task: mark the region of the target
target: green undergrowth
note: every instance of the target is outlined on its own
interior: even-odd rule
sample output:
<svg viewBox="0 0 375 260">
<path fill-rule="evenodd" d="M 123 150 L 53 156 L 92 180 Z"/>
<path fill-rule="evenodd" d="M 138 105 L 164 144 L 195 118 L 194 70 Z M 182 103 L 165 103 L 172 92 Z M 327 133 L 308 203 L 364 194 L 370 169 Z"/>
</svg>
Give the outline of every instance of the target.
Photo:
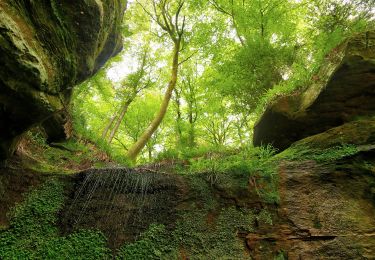
<svg viewBox="0 0 375 260">
<path fill-rule="evenodd" d="M 112 146 L 108 143 L 109 142 L 96 134 L 98 133 L 83 129 L 76 121 L 74 124 L 74 128 L 76 132 L 80 139 L 85 140 L 92 144 L 95 144 L 95 147 L 106 154 L 115 162 L 122 165 L 131 166 L 135 163 L 129 159 L 126 157 L 124 152 L 119 153 L 118 151 L 114 150 Z"/>
<path fill-rule="evenodd" d="M 24 146 L 25 147 L 22 151 L 25 159 L 23 160 L 25 167 L 36 171 L 42 173 L 69 174 L 88 168 L 94 167 L 95 168 L 101 168 L 106 166 L 108 161 L 112 161 L 112 159 L 105 150 L 103 150 L 97 145 L 86 140 L 78 140 L 73 138 L 64 142 L 58 143 L 47 144 L 46 140 L 42 133 L 37 129 L 28 132 L 23 140 Z"/>
<path fill-rule="evenodd" d="M 27 194 L 25 201 L 15 206 L 9 213 L 10 221 L 10 228 L 0 232 L 0 259 L 130 259 L 178 259 L 185 255 L 192 259 L 248 259 L 248 253 L 244 241 L 239 234 L 246 234 L 252 231 L 255 219 L 272 225 L 272 217 L 266 210 L 259 212 L 243 207 L 237 207 L 232 204 L 223 204 L 217 197 L 214 191 L 203 175 L 187 175 L 190 191 L 191 199 L 187 208 L 178 209 L 178 221 L 172 229 L 157 223 L 150 225 L 147 231 L 140 235 L 136 242 L 124 244 L 115 254 L 107 247 L 106 238 L 101 232 L 92 230 L 81 230 L 66 236 L 60 235 L 58 227 L 58 214 L 64 204 L 64 183 L 56 177 L 51 177 L 42 185 Z"/>
<path fill-rule="evenodd" d="M 340 145 L 324 149 L 317 148 L 313 148 L 303 145 L 292 147 L 277 156 L 280 158 L 291 160 L 313 160 L 319 163 L 330 162 L 339 160 L 348 157 L 355 155 L 359 152 L 358 148 L 354 145 L 350 144 L 342 144 Z"/>
<path fill-rule="evenodd" d="M 215 212 L 208 212 L 204 210 L 199 210 L 187 212 L 183 214 L 181 220 L 178 222 L 177 227 L 173 235 L 180 248 L 184 250 L 193 259 L 204 259 L 208 256 L 213 259 L 242 259 L 246 258 L 246 250 L 244 243 L 238 235 L 242 232 L 246 234 L 253 230 L 254 213 L 250 210 L 246 209 L 237 209 L 234 207 L 227 207 L 216 212 L 217 216 L 215 216 Z"/>
<path fill-rule="evenodd" d="M 189 259 L 248 259 L 249 257 L 243 239 L 239 234 L 246 234 L 252 231 L 255 218 L 264 219 L 260 214 L 256 214 L 253 210 L 245 208 L 238 208 L 234 206 L 225 206 L 217 201 L 214 193 L 210 188 L 209 184 L 200 176 L 191 176 L 189 179 L 191 198 L 189 209 L 181 209 L 178 213 L 179 217 L 174 230 L 168 230 L 165 226 L 157 224 L 150 225 L 148 230 L 140 236 L 139 240 L 133 243 L 124 245 L 119 251 L 117 258 L 122 259 L 180 259 L 186 257 Z"/>
<path fill-rule="evenodd" d="M 267 203 L 279 203 L 279 197 L 277 187 L 278 180 L 277 173 L 277 162 L 275 159 L 276 150 L 270 146 L 266 146 L 264 147 L 248 147 L 237 153 L 231 155 L 214 153 L 208 156 L 190 160 L 190 165 L 186 171 L 189 174 L 204 174 L 208 182 L 212 185 L 218 184 L 226 188 L 229 186 L 239 187 L 248 185 L 249 180 L 251 181 L 259 196 Z"/>
<path fill-rule="evenodd" d="M 177 210 L 178 219 L 173 227 L 166 227 L 158 223 L 152 224 L 135 242 L 124 244 L 118 251 L 114 252 L 108 248 L 106 238 L 101 232 L 93 230 L 81 230 L 65 236 L 59 234 L 58 221 L 58 213 L 63 207 L 65 199 L 63 182 L 56 177 L 51 177 L 42 185 L 28 194 L 25 201 L 13 208 L 10 213 L 10 227 L 0 232 L 0 259 L 139 259 L 179 259 L 184 256 L 194 259 L 248 259 L 249 255 L 245 245 L 244 236 L 253 230 L 255 221 L 272 225 L 272 215 L 266 210 L 261 211 L 237 205 L 233 202 L 221 198 L 213 186 L 218 185 L 225 190 L 246 190 L 249 177 L 260 178 L 257 182 L 260 189 L 262 177 L 269 182 L 266 176 L 270 175 L 272 180 L 276 180 L 273 167 L 270 163 L 274 153 L 272 147 L 251 149 L 239 154 L 227 157 L 221 169 L 213 165 L 224 158 L 207 158 L 192 165 L 185 175 L 189 188 L 189 199 L 186 204 Z M 213 178 L 212 173 L 218 173 L 218 179 Z"/>
<path fill-rule="evenodd" d="M 228 259 L 244 259 L 248 258 L 247 252 L 243 241 L 238 236 L 238 231 L 249 232 L 253 229 L 254 214 L 250 211 L 243 211 L 232 208 L 223 208 L 214 223 L 209 223 L 206 211 L 204 209 L 183 213 L 174 230 L 169 232 L 164 225 L 156 224 L 152 224 L 147 231 L 140 236 L 140 239 L 133 243 L 125 245 L 120 249 L 116 259 L 180 259 L 184 254 L 191 259 Z"/>
<path fill-rule="evenodd" d="M 153 224 L 149 226 L 147 231 L 142 234 L 138 240 L 133 243 L 125 244 L 118 252 L 116 259 L 177 259 L 178 255 L 173 238 L 166 229 L 164 225 L 160 224 Z"/>
<path fill-rule="evenodd" d="M 64 186 L 61 181 L 55 178 L 51 178 L 40 187 L 27 195 L 24 202 L 14 207 L 10 213 L 10 228 L 4 231 L 0 232 L 0 259 L 102 259 L 110 255 L 110 251 L 106 246 L 106 239 L 100 232 L 87 230 L 79 231 L 67 236 L 60 236 L 57 224 L 57 213 L 62 208 L 64 201 L 64 197 L 63 192 Z"/>
<path fill-rule="evenodd" d="M 244 236 L 249 233 L 254 231 L 254 225 L 255 221 L 269 225 L 273 225 L 273 216 L 267 209 L 257 210 L 243 206 L 236 206 L 232 203 L 228 205 L 219 199 L 215 190 L 211 188 L 209 183 L 205 180 L 203 175 L 191 175 L 187 177 L 190 188 L 189 195 L 190 193 L 189 206 L 178 210 L 178 220 L 173 230 L 168 230 L 165 226 L 158 224 L 154 224 L 150 225 L 147 231 L 141 235 L 139 240 L 133 243 L 124 245 L 119 251 L 117 259 L 219 259 L 249 259 L 250 257 L 245 244 Z"/>
<path fill-rule="evenodd" d="M 172 160 L 188 160 L 205 157 L 215 154 L 220 155 L 229 155 L 233 154 L 238 153 L 238 149 L 229 148 L 224 146 L 204 146 L 190 147 L 180 146 L 182 147 L 173 148 L 160 152 L 157 156 L 155 161 Z"/>
</svg>

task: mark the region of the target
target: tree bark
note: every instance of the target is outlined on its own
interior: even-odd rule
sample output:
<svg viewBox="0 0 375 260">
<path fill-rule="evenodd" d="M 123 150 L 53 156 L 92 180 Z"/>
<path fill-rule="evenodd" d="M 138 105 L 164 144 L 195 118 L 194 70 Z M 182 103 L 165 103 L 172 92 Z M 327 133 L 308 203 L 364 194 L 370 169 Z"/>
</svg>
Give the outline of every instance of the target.
<svg viewBox="0 0 375 260">
<path fill-rule="evenodd" d="M 177 82 L 178 69 L 179 63 L 180 39 L 179 39 L 174 42 L 173 56 L 173 60 L 171 74 L 171 78 L 168 85 L 167 91 L 166 91 L 161 105 L 159 111 L 149 126 L 137 141 L 128 151 L 127 155 L 129 159 L 135 161 L 137 157 L 146 144 L 158 127 L 162 121 L 167 111 L 168 107 L 172 94 Z"/>
<path fill-rule="evenodd" d="M 177 141 L 178 145 L 180 145 L 183 143 L 182 136 L 181 121 L 182 123 L 181 107 L 180 94 L 175 87 L 174 91 L 175 95 L 176 113 L 177 113 L 176 124 L 177 136 L 178 140 Z"/>
<path fill-rule="evenodd" d="M 195 127 L 193 122 L 192 124 L 190 124 L 189 134 L 189 138 L 188 143 L 189 147 L 192 148 L 195 146 Z"/>
<path fill-rule="evenodd" d="M 116 113 L 115 111 L 115 113 L 110 119 L 107 125 L 103 131 L 101 138 L 102 136 L 102 139 L 106 139 L 108 132 L 112 126 L 116 118 L 117 111 Z"/>
<path fill-rule="evenodd" d="M 111 132 L 109 138 L 108 137 L 108 142 L 110 145 L 112 141 L 118 130 L 120 125 L 124 118 L 129 106 L 133 100 L 135 98 L 131 98 L 127 100 L 126 100 L 122 108 L 121 112 L 115 125 Z"/>
<path fill-rule="evenodd" d="M 193 110 L 192 105 L 193 104 L 189 103 L 189 108 L 188 115 L 190 127 L 189 128 L 189 137 L 188 144 L 191 148 L 195 146 L 195 121 L 193 117 Z"/>
</svg>

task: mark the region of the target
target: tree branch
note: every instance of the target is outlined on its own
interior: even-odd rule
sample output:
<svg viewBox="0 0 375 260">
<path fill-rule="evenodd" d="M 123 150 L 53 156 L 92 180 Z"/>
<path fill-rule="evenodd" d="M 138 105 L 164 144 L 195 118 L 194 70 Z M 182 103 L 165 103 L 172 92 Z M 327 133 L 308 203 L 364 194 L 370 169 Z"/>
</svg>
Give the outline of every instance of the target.
<svg viewBox="0 0 375 260">
<path fill-rule="evenodd" d="M 192 58 L 197 52 L 198 54 L 198 51 L 195 51 L 195 52 L 190 55 L 190 56 L 178 63 L 178 65 L 180 65 Z"/>
<path fill-rule="evenodd" d="M 128 149 L 126 145 L 121 141 L 120 140 L 119 138 L 115 137 L 114 138 L 115 140 L 119 142 L 122 147 L 127 151 Z"/>
</svg>

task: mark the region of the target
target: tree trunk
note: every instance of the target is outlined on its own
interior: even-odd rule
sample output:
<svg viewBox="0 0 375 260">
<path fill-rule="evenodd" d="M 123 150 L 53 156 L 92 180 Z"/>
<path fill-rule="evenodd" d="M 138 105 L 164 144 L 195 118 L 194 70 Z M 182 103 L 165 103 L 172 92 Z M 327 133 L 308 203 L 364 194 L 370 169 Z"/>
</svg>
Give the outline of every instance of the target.
<svg viewBox="0 0 375 260">
<path fill-rule="evenodd" d="M 189 138 L 188 143 L 189 147 L 192 148 L 195 146 L 195 127 L 193 122 L 192 124 L 190 124 L 189 134 Z"/>
<path fill-rule="evenodd" d="M 108 141 L 109 145 L 111 143 L 118 130 L 121 123 L 122 122 L 125 115 L 131 102 L 132 102 L 134 98 L 127 99 L 123 106 L 121 112 L 115 125 L 110 134 Z"/>
<path fill-rule="evenodd" d="M 179 147 L 183 142 L 182 139 L 182 134 L 181 123 L 182 119 L 181 110 L 180 93 L 178 92 L 176 88 L 174 90 L 175 96 L 176 110 L 177 116 L 176 121 L 177 139 L 178 137 L 177 143 Z"/>
<path fill-rule="evenodd" d="M 167 91 L 166 91 L 161 105 L 159 111 L 149 126 L 144 132 L 138 140 L 128 151 L 127 155 L 131 160 L 135 161 L 138 155 L 156 130 L 162 121 L 167 111 L 168 107 L 172 94 L 177 82 L 177 78 L 179 62 L 180 40 L 176 40 L 174 45 L 173 54 L 173 61 L 171 73 L 171 78 L 168 85 Z"/>
<path fill-rule="evenodd" d="M 152 159 L 152 147 L 149 147 L 148 149 L 148 153 L 149 161 L 153 160 Z"/>
<path fill-rule="evenodd" d="M 190 127 L 189 128 L 189 137 L 188 144 L 190 148 L 194 147 L 195 145 L 195 123 L 193 119 L 193 111 L 192 106 L 193 105 L 189 104 L 189 115 L 188 115 Z"/>
<path fill-rule="evenodd" d="M 116 118 L 117 111 L 116 113 L 115 111 L 115 113 L 111 118 L 109 122 L 103 131 L 102 136 L 101 135 L 102 139 L 106 139 L 106 137 L 108 133 L 108 132 L 112 126 Z"/>
</svg>

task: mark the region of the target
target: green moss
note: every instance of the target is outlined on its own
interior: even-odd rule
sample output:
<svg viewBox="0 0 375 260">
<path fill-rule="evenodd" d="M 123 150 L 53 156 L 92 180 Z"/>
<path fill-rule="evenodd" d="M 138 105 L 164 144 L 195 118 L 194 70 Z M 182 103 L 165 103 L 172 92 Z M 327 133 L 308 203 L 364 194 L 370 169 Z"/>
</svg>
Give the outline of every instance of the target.
<svg viewBox="0 0 375 260">
<path fill-rule="evenodd" d="M 348 157 L 352 156 L 358 153 L 359 151 L 355 145 L 347 144 L 341 144 L 343 145 L 331 147 L 326 149 L 311 148 L 307 146 L 300 145 L 297 147 L 292 147 L 277 156 L 280 158 L 291 160 L 314 160 L 319 163 L 330 162 L 339 160 Z"/>
<path fill-rule="evenodd" d="M 273 219 L 271 214 L 268 210 L 264 209 L 262 209 L 258 214 L 257 216 L 256 214 L 256 218 L 259 223 L 263 223 L 269 225 L 273 225 Z"/>
<path fill-rule="evenodd" d="M 194 202 L 197 207 L 202 207 L 201 205 L 208 210 L 212 210 L 216 208 L 218 205 L 217 201 L 214 199 L 211 188 L 205 179 L 204 176 L 200 175 L 195 175 L 197 176 L 188 176 L 186 177 L 189 183 L 190 191 L 191 196 L 194 198 Z"/>
<path fill-rule="evenodd" d="M 276 257 L 274 257 L 274 260 L 286 260 L 288 259 L 287 255 L 288 254 L 283 251 L 280 251 Z"/>
<path fill-rule="evenodd" d="M 188 204 L 178 209 L 178 220 L 174 228 L 169 227 L 168 229 L 162 225 L 154 224 L 135 242 L 130 244 L 126 244 L 119 250 L 118 259 L 181 259 L 184 255 L 190 259 L 248 259 L 249 257 L 244 241 L 239 234 L 247 234 L 254 230 L 254 224 L 255 220 L 272 226 L 272 216 L 267 210 L 263 210 L 257 213 L 253 210 L 245 207 L 226 206 L 221 203 L 216 191 L 205 178 L 204 174 L 186 175 L 190 187 Z"/>
<path fill-rule="evenodd" d="M 314 228 L 319 229 L 323 228 L 322 227 L 322 225 L 319 218 L 317 217 L 319 216 L 315 216 L 314 221 L 313 219 L 313 224 Z"/>
<path fill-rule="evenodd" d="M 238 207 L 222 204 L 215 190 L 207 179 L 207 175 L 202 173 L 185 175 L 190 188 L 188 205 L 177 210 L 178 220 L 174 227 L 166 227 L 157 223 L 150 225 L 147 231 L 140 235 L 139 239 L 132 243 L 125 243 L 116 253 L 116 259 L 177 259 L 183 255 L 187 256 L 191 259 L 249 259 L 243 238 L 239 237 L 239 234 L 246 234 L 253 230 L 254 220 L 272 225 L 272 216 L 265 210 L 256 214 L 253 210 L 243 207 Z M 11 212 L 11 224 L 9 229 L 0 232 L 0 259 L 7 259 L 107 259 L 114 258 L 113 254 L 106 245 L 106 239 L 101 232 L 90 230 L 82 230 L 66 236 L 60 236 L 57 224 L 57 215 L 64 203 L 64 186 L 57 178 L 51 178 L 44 184 L 29 194 L 24 202 L 15 207 Z M 225 189 L 242 187 L 239 183 L 245 182 L 249 172 L 238 166 L 230 168 L 234 173 L 223 174 L 222 184 Z M 255 154 L 261 157 L 273 158 L 267 151 L 259 151 Z M 76 144 L 69 144 L 69 148 L 74 148 Z M 263 164 L 255 164 L 257 170 Z"/>
<path fill-rule="evenodd" d="M 25 167 L 41 173 L 66 174 L 71 174 L 81 170 L 82 165 L 87 165 L 89 166 L 94 165 L 99 168 L 105 167 L 104 159 L 99 159 L 106 154 L 95 146 L 90 144 L 85 144 L 73 139 L 50 146 L 46 143 L 45 137 L 40 133 L 42 132 L 35 130 L 27 132 L 26 139 L 29 145 L 25 150 L 26 157 L 28 157 L 33 160 L 25 160 Z"/>
</svg>

